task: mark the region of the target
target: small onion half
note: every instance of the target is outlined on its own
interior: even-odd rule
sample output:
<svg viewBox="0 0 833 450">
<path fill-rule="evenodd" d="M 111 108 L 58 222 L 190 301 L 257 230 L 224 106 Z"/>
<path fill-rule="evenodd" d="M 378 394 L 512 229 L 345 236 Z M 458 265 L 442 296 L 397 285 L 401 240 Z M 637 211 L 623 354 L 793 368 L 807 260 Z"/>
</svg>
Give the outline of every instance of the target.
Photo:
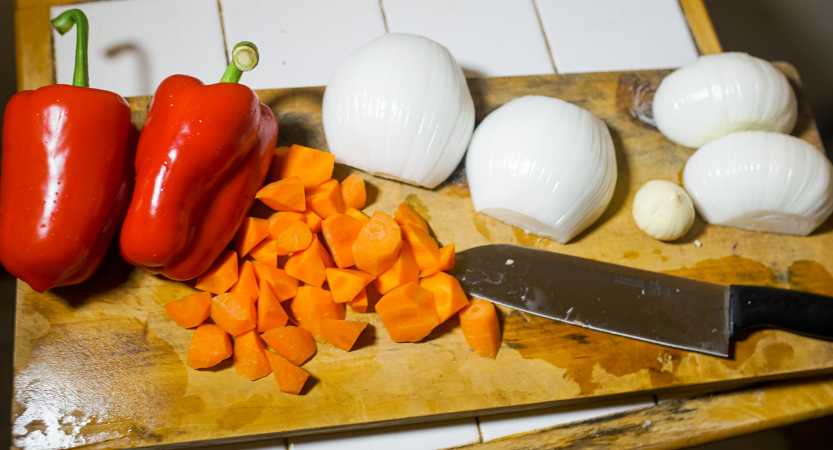
<svg viewBox="0 0 833 450">
<path fill-rule="evenodd" d="M 701 217 L 708 223 L 759 231 L 799 235 L 808 235 L 833 213 L 833 166 L 823 153 L 805 141 L 785 134 L 766 132 L 738 132 L 713 141 L 698 150 L 689 158 L 683 173 L 684 185 Z"/>
<path fill-rule="evenodd" d="M 617 175 L 616 161 L 613 142 L 605 124 L 591 113 L 566 101 L 540 96 L 527 96 L 511 100 L 488 115 L 475 131 L 466 159 L 466 172 L 474 206 L 477 211 L 537 235 L 550 237 L 561 243 L 566 243 L 598 219 L 612 198 Z"/>
<path fill-rule="evenodd" d="M 653 116 L 657 127 L 669 139 L 684 146 L 698 148 L 710 141 L 737 131 L 770 131 L 788 133 L 793 129 L 797 118 L 797 104 L 795 95 L 785 75 L 768 62 L 744 53 L 730 53 L 700 56 L 695 62 L 666 76 L 659 85 L 653 99 Z"/>
<path fill-rule="evenodd" d="M 474 106 L 463 72 L 449 51 L 435 41 L 416 35 L 392 33 L 382 36 L 357 49 L 342 62 L 326 89 L 323 100 L 323 126 L 330 151 L 337 161 L 383 177 L 432 188 L 444 181 L 453 171 L 462 159 L 474 128 Z"/>
</svg>

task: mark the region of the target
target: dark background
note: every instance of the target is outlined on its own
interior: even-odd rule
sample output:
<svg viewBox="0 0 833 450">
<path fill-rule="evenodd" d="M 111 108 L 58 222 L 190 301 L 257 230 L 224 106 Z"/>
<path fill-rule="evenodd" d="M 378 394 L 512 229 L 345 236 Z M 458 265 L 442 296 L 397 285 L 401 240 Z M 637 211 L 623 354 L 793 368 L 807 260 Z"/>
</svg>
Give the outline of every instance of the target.
<svg viewBox="0 0 833 450">
<path fill-rule="evenodd" d="M 830 22 L 833 17 L 833 0 L 704 0 L 725 51 L 743 51 L 768 60 L 788 61 L 798 69 L 828 152 L 833 148 L 833 53 L 833 27 Z M 824 418 L 701 447 L 702 450 L 742 449 L 771 450 L 799 449 L 806 450 L 831 448 L 833 440 L 833 418 Z M 11 444 L 10 410 L 11 402 L 15 280 L 4 271 L 0 269 L 0 448 L 8 448 Z M 13 13 L 12 0 L 0 0 L 0 57 L 5 63 L 0 70 L 0 118 L 8 100 L 16 91 Z"/>
</svg>

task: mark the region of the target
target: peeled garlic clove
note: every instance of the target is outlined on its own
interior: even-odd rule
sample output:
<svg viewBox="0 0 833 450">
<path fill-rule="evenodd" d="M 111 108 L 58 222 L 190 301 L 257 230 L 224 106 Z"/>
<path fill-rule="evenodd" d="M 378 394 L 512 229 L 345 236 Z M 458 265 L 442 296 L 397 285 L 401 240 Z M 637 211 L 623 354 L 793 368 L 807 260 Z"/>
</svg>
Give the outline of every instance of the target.
<svg viewBox="0 0 833 450">
<path fill-rule="evenodd" d="M 336 161 L 377 175 L 431 188 L 435 187 L 450 175 L 462 159 L 474 128 L 474 106 L 463 72 L 454 58 L 445 47 L 429 39 L 416 35 L 392 33 L 384 35 L 357 49 L 339 66 L 325 92 L 323 100 L 323 124 L 328 146 Z"/>
<path fill-rule="evenodd" d="M 668 241 L 680 238 L 691 228 L 695 215 L 695 211 L 691 198 L 679 185 L 663 180 L 653 180 L 643 185 L 635 195 L 632 212 L 634 220 L 639 228 L 647 234 L 655 239 Z"/>
<path fill-rule="evenodd" d="M 696 151 L 687 162 L 683 174 L 684 185 L 701 217 L 708 223 L 759 231 L 800 235 L 808 235 L 833 213 L 833 166 L 822 152 L 803 140 L 787 135 L 768 132 L 738 132 L 713 141 Z"/>
<path fill-rule="evenodd" d="M 795 95 L 786 77 L 769 62 L 743 53 L 723 53 L 699 57 L 695 62 L 672 73 L 662 80 L 653 98 L 653 117 L 658 128 L 669 139 L 684 146 L 698 148 L 710 141 L 737 131 L 770 131 L 788 133 L 793 129 L 797 118 L 797 104 Z"/>
<path fill-rule="evenodd" d="M 562 243 L 566 243 L 598 219 L 611 200 L 617 176 L 616 161 L 612 139 L 605 124 L 591 113 L 575 105 L 553 98 L 538 96 L 527 96 L 511 100 L 488 115 L 476 129 L 466 159 L 466 172 L 474 206 L 477 211 L 537 235 L 550 237 Z"/>
</svg>

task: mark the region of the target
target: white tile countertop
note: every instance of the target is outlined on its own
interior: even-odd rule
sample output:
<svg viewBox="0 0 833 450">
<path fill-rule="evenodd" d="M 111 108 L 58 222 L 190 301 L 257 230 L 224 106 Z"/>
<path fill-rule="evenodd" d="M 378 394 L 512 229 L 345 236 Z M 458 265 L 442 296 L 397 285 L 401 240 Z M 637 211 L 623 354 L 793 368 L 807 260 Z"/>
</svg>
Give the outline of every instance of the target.
<svg viewBox="0 0 833 450">
<path fill-rule="evenodd" d="M 94 86 L 128 96 L 150 95 L 163 78 L 175 73 L 186 73 L 210 84 L 220 80 L 233 45 L 242 40 L 254 41 L 261 53 L 260 67 L 244 76 L 242 82 L 255 89 L 326 85 L 340 62 L 356 48 L 387 32 L 418 33 L 442 43 L 453 53 L 469 78 L 680 67 L 692 61 L 698 53 L 678 0 L 167 0 L 123 0 L 85 3 L 50 8 L 52 18 L 71 7 L 83 9 L 90 21 L 90 72 L 95 74 Z M 654 405 L 653 396 L 526 412 L 342 433 L 219 446 L 211 448 L 323 450 L 377 449 L 428 450 L 452 447 Z M 57 82 L 69 83 L 73 72 L 75 40 L 71 38 L 54 39 Z"/>
</svg>

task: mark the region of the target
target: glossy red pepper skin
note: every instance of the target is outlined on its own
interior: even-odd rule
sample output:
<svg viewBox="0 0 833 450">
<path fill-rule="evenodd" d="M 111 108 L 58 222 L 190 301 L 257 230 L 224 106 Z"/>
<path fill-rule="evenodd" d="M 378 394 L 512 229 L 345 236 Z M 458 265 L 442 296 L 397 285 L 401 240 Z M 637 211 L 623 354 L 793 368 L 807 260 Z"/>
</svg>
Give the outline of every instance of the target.
<svg viewBox="0 0 833 450">
<path fill-rule="evenodd" d="M 194 77 L 175 75 L 163 81 L 156 91 L 139 142 L 136 158 L 136 186 L 120 237 L 121 253 L 128 262 L 176 280 L 192 279 L 206 271 L 232 239 L 254 201 L 254 196 L 265 180 L 277 142 L 278 126 L 274 115 L 268 107 L 260 103 L 255 93 L 246 86 L 234 83 L 203 84 Z"/>
<path fill-rule="evenodd" d="M 138 133 L 131 120 L 131 110 L 124 98 L 112 92 L 84 87 L 54 85 L 15 94 L 6 106 L 3 127 L 2 172 L 0 176 L 0 260 L 10 273 L 26 282 L 35 290 L 41 292 L 53 287 L 76 284 L 88 279 L 99 266 L 123 218 L 131 196 L 133 181 L 133 163 Z"/>
</svg>

